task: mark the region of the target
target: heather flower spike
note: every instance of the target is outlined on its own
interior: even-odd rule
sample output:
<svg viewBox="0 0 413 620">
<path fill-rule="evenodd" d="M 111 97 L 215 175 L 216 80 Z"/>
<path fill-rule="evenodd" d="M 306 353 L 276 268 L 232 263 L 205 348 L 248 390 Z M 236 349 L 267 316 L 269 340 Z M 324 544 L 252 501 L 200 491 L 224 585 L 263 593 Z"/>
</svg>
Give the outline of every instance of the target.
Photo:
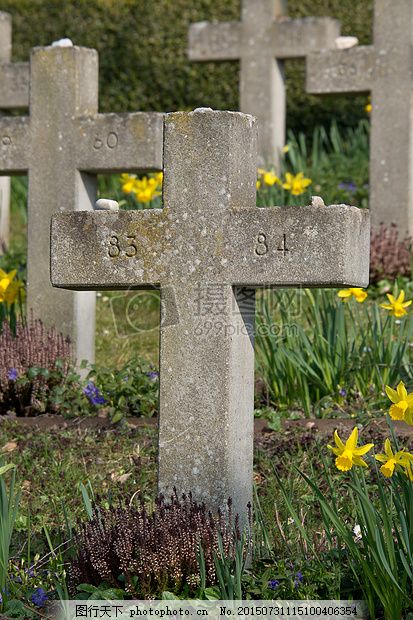
<svg viewBox="0 0 413 620">
<path fill-rule="evenodd" d="M 357 448 L 358 434 L 358 430 L 356 426 L 344 445 L 338 434 L 337 429 L 334 433 L 334 439 L 336 446 L 334 447 L 329 445 L 327 446 L 337 457 L 335 461 L 336 467 L 341 471 L 348 471 L 352 469 L 353 465 L 367 467 L 367 464 L 361 457 L 371 450 L 374 444 L 371 443 Z"/>
<path fill-rule="evenodd" d="M 155 499 L 155 509 L 152 514 L 147 511 L 144 501 L 137 505 L 120 505 L 106 508 L 95 503 L 91 520 L 87 520 L 74 535 L 75 556 L 71 561 L 69 573 L 69 591 L 75 595 L 77 585 L 90 582 L 90 575 L 95 575 L 93 586 L 105 581 L 116 584 L 120 574 L 125 574 L 125 590 L 135 598 L 144 598 L 168 583 L 170 588 L 180 588 L 184 583 L 193 593 L 198 588 L 200 580 L 197 552 L 201 542 L 204 554 L 206 585 L 214 585 L 217 579 L 214 556 L 218 551 L 220 537 L 224 555 L 234 561 L 236 545 L 240 535 L 232 529 L 231 506 L 229 501 L 225 517 L 222 510 L 215 514 L 208 511 L 205 505 L 194 500 L 191 493 L 178 497 L 176 488 L 168 503 L 161 494 Z"/>
</svg>

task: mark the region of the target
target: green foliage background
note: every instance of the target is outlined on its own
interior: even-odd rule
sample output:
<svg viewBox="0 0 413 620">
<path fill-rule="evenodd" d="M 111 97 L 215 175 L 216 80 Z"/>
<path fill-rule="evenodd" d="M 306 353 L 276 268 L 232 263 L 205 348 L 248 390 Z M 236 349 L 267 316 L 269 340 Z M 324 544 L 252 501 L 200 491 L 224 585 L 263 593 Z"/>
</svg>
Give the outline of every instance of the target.
<svg viewBox="0 0 413 620">
<path fill-rule="evenodd" d="M 140 110 L 170 111 L 208 105 L 216 109 L 238 109 L 238 63 L 190 63 L 186 58 L 187 29 L 191 22 L 207 20 L 238 20 L 240 16 L 240 0 L 101 0 L 0 0 L 0 9 L 12 13 L 14 26 L 13 60 L 27 60 L 31 46 L 48 44 L 67 35 L 78 45 L 97 48 L 100 55 L 100 109 L 105 112 Z M 333 117 L 342 125 L 352 125 L 365 114 L 363 106 L 366 97 L 352 96 L 322 100 L 304 95 L 304 63 L 299 61 L 287 62 L 288 108 L 288 126 L 295 131 L 317 124 L 328 124 Z M 356 35 L 363 44 L 371 42 L 373 0 L 290 0 L 289 5 L 290 17 L 309 16 L 332 16 L 342 22 L 342 33 Z"/>
</svg>

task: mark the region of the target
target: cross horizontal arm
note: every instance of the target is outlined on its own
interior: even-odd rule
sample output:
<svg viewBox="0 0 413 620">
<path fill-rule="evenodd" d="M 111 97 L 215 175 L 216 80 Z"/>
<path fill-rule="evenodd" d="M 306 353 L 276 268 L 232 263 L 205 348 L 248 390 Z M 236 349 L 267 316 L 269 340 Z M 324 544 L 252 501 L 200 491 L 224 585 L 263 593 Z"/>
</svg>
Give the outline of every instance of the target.
<svg viewBox="0 0 413 620">
<path fill-rule="evenodd" d="M 306 61 L 306 89 L 309 94 L 327 94 L 361 92 L 367 92 L 372 90 L 373 73 L 375 68 L 375 52 L 373 46 L 362 46 L 343 50 L 326 50 L 308 55 Z"/>
<path fill-rule="evenodd" d="M 76 141 L 78 145 L 78 169 L 91 172 L 113 172 L 153 170 L 162 170 L 163 122 L 163 113 L 139 113 L 111 114 L 100 114 L 92 118 L 81 118 L 76 121 Z"/>
<path fill-rule="evenodd" d="M 27 108 L 29 105 L 29 63 L 0 63 L 0 109 L 14 109 Z"/>
<path fill-rule="evenodd" d="M 225 247 L 224 251 L 229 271 L 228 278 L 234 284 L 251 287 L 263 286 L 267 287 L 296 286 L 314 287 L 355 286 L 367 286 L 369 274 L 369 211 L 343 205 L 326 207 L 280 207 L 233 210 L 228 216 L 224 231 Z"/>
<path fill-rule="evenodd" d="M 275 21 L 272 27 L 272 50 L 275 56 L 280 59 L 304 57 L 312 51 L 334 47 L 336 38 L 340 35 L 340 21 L 330 18 L 316 18 L 309 17 L 298 19 L 284 19 L 279 21 Z"/>
<path fill-rule="evenodd" d="M 150 288 L 157 285 L 166 278 L 169 263 L 168 256 L 172 252 L 169 228 L 168 209 L 149 209 L 140 211 L 98 212 L 76 212 L 56 214 L 52 217 L 51 228 L 51 283 L 56 287 L 77 290 L 108 290 Z"/>
<path fill-rule="evenodd" d="M 0 169 L 2 174 L 21 173 L 25 173 L 28 169 L 29 165 L 30 137 L 30 122 L 29 117 L 0 117 Z"/>
<path fill-rule="evenodd" d="M 258 208 L 230 210 L 224 219 L 221 232 L 207 253 L 199 244 L 196 250 L 201 278 L 204 271 L 215 282 L 251 287 L 312 286 L 367 286 L 369 267 L 369 214 L 366 210 L 340 205 L 327 207 Z M 186 230 L 181 222 L 181 234 L 167 208 L 161 209 L 112 213 L 84 212 L 57 214 L 53 216 L 51 230 L 51 281 L 54 286 L 78 290 L 145 288 L 170 283 L 173 279 L 192 280 L 184 268 L 179 274 L 179 262 L 191 261 L 188 245 L 184 240 L 192 235 L 191 229 Z"/>
<path fill-rule="evenodd" d="M 237 22 L 210 23 L 206 22 L 199 22 L 190 25 L 189 31 L 188 54 L 190 60 L 195 61 L 224 60 L 235 60 L 240 58 L 241 52 L 241 37 L 242 27 L 241 23 Z"/>
</svg>

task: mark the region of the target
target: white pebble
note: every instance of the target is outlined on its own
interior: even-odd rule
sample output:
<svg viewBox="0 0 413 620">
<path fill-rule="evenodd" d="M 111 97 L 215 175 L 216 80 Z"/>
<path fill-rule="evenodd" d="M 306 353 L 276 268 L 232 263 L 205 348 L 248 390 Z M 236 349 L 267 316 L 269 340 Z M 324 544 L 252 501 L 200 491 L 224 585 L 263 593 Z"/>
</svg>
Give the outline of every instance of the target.
<svg viewBox="0 0 413 620">
<path fill-rule="evenodd" d="M 99 210 L 118 211 L 119 209 L 119 204 L 118 202 L 114 200 L 101 198 L 96 201 L 95 206 L 95 210 Z"/>
<path fill-rule="evenodd" d="M 73 47 L 74 44 L 73 43 L 71 39 L 67 38 L 63 38 L 52 42 L 51 46 L 54 47 Z"/>
<path fill-rule="evenodd" d="M 353 36 L 341 36 L 336 38 L 335 43 L 337 49 L 346 49 L 351 48 L 357 45 L 358 45 L 359 41 L 357 37 Z"/>
<path fill-rule="evenodd" d="M 325 206 L 324 200 L 319 196 L 312 196 L 311 201 L 311 206 L 314 207 L 320 207 Z"/>
</svg>

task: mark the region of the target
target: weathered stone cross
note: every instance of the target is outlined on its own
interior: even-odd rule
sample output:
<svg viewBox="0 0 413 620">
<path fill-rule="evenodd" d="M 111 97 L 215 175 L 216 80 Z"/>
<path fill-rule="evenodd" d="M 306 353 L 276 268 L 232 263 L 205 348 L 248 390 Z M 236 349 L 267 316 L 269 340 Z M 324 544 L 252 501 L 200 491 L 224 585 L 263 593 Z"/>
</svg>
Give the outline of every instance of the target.
<svg viewBox="0 0 413 620">
<path fill-rule="evenodd" d="M 370 199 L 372 223 L 375 227 L 382 222 L 388 224 L 395 222 L 403 233 L 413 234 L 413 162 L 412 158 L 413 126 L 412 108 L 413 102 L 412 83 L 413 3 L 408 0 L 375 0 L 374 45 L 354 47 L 346 50 L 328 51 L 311 54 L 307 59 L 307 92 L 314 94 L 372 92 L 372 100 L 370 155 Z"/>
<path fill-rule="evenodd" d="M 284 74 L 284 59 L 305 57 L 310 51 L 333 47 L 340 32 L 339 22 L 330 18 L 318 18 L 288 19 L 285 15 L 285 0 L 242 0 L 242 22 L 215 23 L 201 22 L 190 25 L 188 53 L 190 60 L 198 61 L 221 60 L 240 60 L 240 108 L 242 112 L 253 114 L 259 122 L 258 156 L 260 165 L 277 164 L 285 141 L 286 100 Z"/>
<path fill-rule="evenodd" d="M 12 22 L 10 14 L 4 12 L 0 12 L 0 110 L 16 109 L 27 108 L 29 101 L 29 63 L 11 63 L 12 31 Z M 10 177 L 0 177 L 0 240 L 8 244 L 9 240 L 10 196 Z"/>
<path fill-rule="evenodd" d="M 92 49 L 73 47 L 45 47 L 32 50 L 30 64 L 30 117 L 0 118 L 0 174 L 29 173 L 28 214 L 28 307 L 49 326 L 53 325 L 71 337 L 77 359 L 94 360 L 95 292 L 77 293 L 53 289 L 50 283 L 49 262 L 50 252 L 49 223 L 52 212 L 93 209 L 97 190 L 97 173 L 162 169 L 162 145 L 163 115 L 156 113 L 98 114 L 98 53 Z"/>
<path fill-rule="evenodd" d="M 237 112 L 218 112 L 202 109 L 189 113 L 179 112 L 166 115 L 164 131 L 164 208 L 156 210 L 55 214 L 51 226 L 51 278 L 54 286 L 80 290 L 161 288 L 159 467 L 159 489 L 169 494 L 175 485 L 180 493 L 189 491 L 212 507 L 223 506 L 229 496 L 233 497 L 235 510 L 243 514 L 252 496 L 254 347 L 254 289 L 260 287 L 368 285 L 369 219 L 368 211 L 346 206 L 271 208 L 256 208 L 256 128 L 253 117 Z"/>
</svg>

